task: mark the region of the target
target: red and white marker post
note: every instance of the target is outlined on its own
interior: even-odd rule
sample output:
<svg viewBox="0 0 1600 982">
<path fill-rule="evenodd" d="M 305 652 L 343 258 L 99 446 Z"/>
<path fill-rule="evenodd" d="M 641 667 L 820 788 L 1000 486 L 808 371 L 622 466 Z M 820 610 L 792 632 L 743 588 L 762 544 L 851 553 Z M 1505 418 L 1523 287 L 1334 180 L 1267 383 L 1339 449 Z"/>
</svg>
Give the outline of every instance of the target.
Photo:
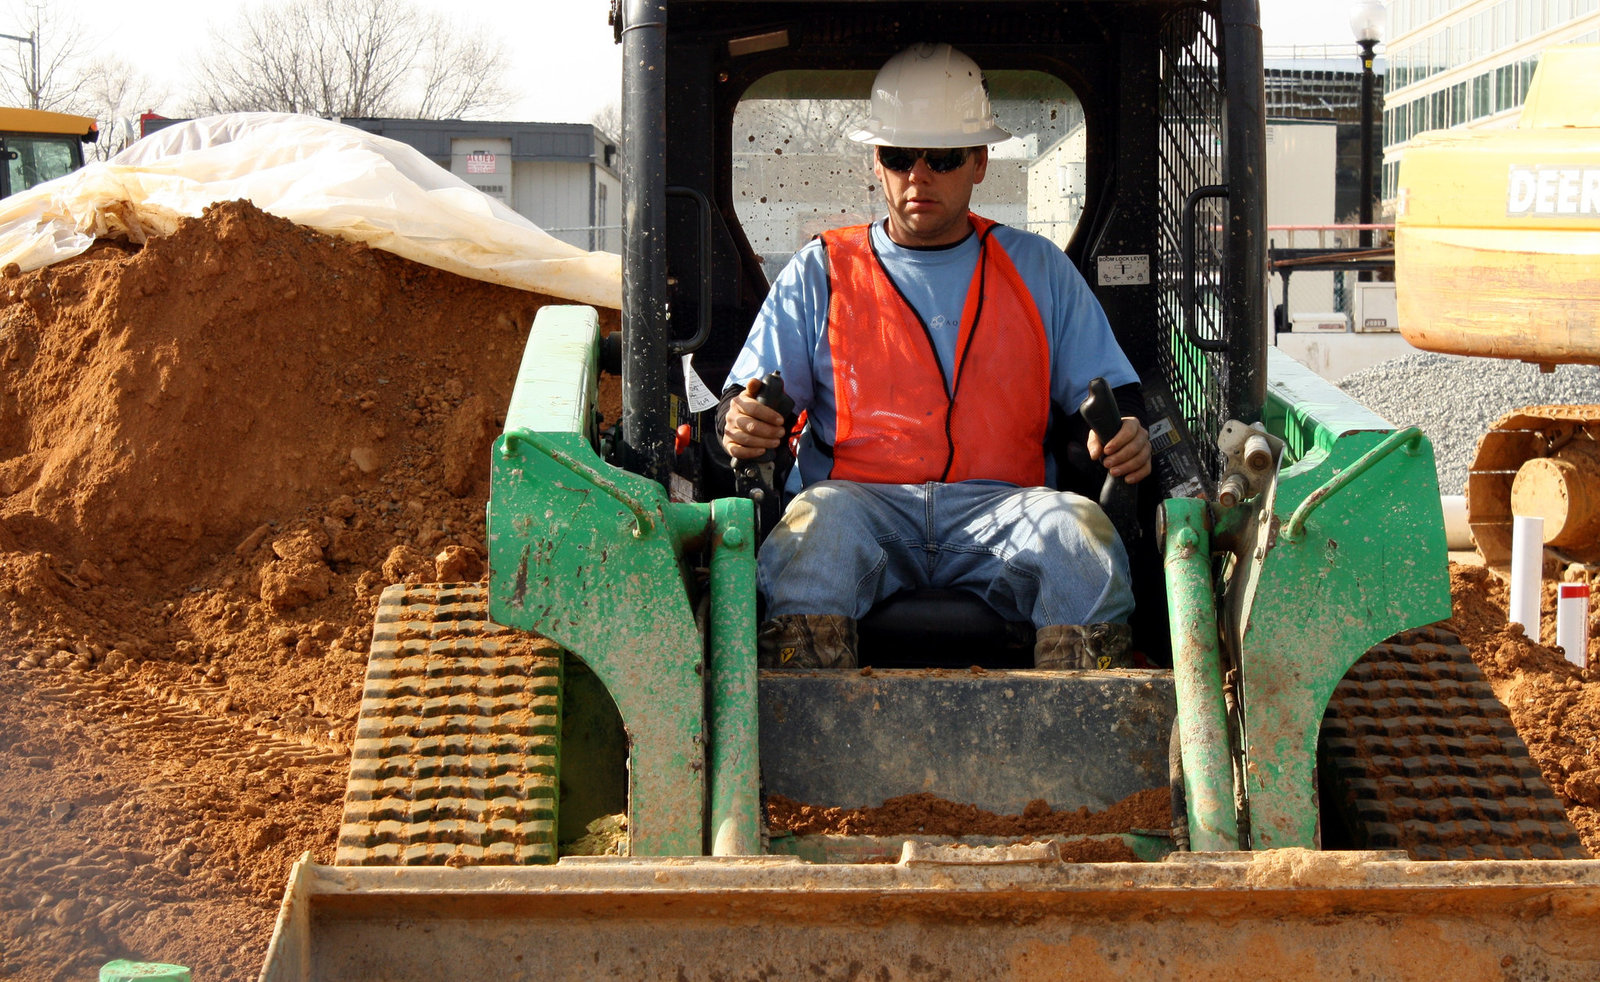
<svg viewBox="0 0 1600 982">
<path fill-rule="evenodd" d="M 1557 645 L 1564 649 L 1566 659 L 1582 668 L 1587 668 L 1589 587 L 1588 583 L 1560 583 L 1559 587 L 1557 611 Z"/>
</svg>

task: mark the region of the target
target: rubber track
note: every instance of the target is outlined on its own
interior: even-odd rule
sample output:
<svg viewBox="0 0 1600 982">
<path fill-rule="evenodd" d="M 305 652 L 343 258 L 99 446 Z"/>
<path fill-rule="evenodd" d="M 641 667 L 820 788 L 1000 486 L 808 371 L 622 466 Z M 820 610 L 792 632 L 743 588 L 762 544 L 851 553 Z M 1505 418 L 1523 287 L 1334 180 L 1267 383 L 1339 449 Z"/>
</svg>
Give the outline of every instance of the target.
<svg viewBox="0 0 1600 982">
<path fill-rule="evenodd" d="M 335 865 L 453 865 L 554 863 L 556 857 L 558 750 L 560 715 L 561 652 L 550 641 L 489 622 L 484 584 L 432 584 L 388 587 L 380 598 L 336 853 Z"/>
<path fill-rule="evenodd" d="M 1323 790 L 1341 814 L 1357 849 L 1403 849 L 1419 860 L 1589 858 L 1561 803 L 1549 789 L 1499 701 L 1468 651 L 1451 631 L 1435 626 L 1402 633 L 1371 649 L 1338 685 L 1325 716 L 1321 739 Z"/>
</svg>

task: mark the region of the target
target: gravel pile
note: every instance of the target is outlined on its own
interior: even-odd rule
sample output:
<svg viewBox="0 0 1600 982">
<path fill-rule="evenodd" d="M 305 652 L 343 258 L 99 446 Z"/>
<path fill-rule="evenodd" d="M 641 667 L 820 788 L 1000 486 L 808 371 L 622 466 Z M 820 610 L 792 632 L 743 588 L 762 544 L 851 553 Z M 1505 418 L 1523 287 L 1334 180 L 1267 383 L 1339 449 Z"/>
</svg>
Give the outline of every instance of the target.
<svg viewBox="0 0 1600 982">
<path fill-rule="evenodd" d="M 1524 406 L 1559 404 L 1600 404 L 1600 367 L 1561 365 L 1554 373 L 1542 374 L 1537 366 L 1521 362 L 1420 352 L 1384 362 L 1345 377 L 1337 383 L 1341 389 L 1397 427 L 1417 425 L 1429 436 L 1434 448 L 1442 493 L 1462 494 L 1479 438 L 1505 413 Z"/>
</svg>

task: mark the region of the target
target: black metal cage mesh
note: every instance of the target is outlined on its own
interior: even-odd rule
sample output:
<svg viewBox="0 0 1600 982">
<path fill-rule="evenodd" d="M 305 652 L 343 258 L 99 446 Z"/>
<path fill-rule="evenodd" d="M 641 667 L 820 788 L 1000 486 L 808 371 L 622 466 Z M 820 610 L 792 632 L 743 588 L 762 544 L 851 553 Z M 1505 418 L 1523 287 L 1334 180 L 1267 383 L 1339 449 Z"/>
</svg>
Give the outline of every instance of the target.
<svg viewBox="0 0 1600 982">
<path fill-rule="evenodd" d="M 1220 474 L 1220 455 L 1212 441 L 1228 416 L 1225 354 L 1204 350 L 1202 344 L 1223 340 L 1223 264 L 1227 206 L 1224 197 L 1199 198 L 1192 220 L 1192 296 L 1185 302 L 1184 228 L 1186 205 L 1197 191 L 1224 183 L 1225 130 L 1222 51 L 1218 36 L 1218 23 L 1208 4 L 1181 5 L 1168 13 L 1162 26 L 1158 132 L 1159 260 L 1157 273 L 1160 370 L 1213 478 Z"/>
</svg>

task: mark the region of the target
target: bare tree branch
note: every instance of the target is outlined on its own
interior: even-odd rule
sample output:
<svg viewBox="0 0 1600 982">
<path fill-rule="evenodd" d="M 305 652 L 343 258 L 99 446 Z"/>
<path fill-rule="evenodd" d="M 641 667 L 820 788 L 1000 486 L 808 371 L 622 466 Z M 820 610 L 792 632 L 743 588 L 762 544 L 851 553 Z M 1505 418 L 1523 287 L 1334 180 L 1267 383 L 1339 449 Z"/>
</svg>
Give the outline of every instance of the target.
<svg viewBox="0 0 1600 982">
<path fill-rule="evenodd" d="M 619 102 L 610 102 L 594 112 L 590 119 L 590 123 L 613 142 L 618 140 L 622 131 L 621 109 Z"/>
<path fill-rule="evenodd" d="M 459 116 L 496 107 L 507 98 L 501 82 L 505 72 L 505 57 L 499 43 L 483 33 L 453 28 L 440 17 L 422 14 L 409 0 L 287 0 L 274 6 L 260 5 L 244 10 L 230 30 L 213 33 L 212 49 L 201 59 L 196 90 L 205 93 L 188 107 L 194 112 L 287 111 L 334 117 L 406 115 L 427 118 Z"/>
<path fill-rule="evenodd" d="M 152 84 L 146 77 L 118 58 L 110 57 L 90 64 L 84 71 L 84 96 L 90 112 L 99 121 L 100 137 L 96 144 L 85 148 L 86 156 L 99 160 L 108 159 L 138 137 L 136 116 L 165 100 L 166 92 Z"/>
<path fill-rule="evenodd" d="M 784 152 L 783 147 L 808 148 L 803 152 L 822 153 L 846 153 L 856 146 L 845 135 L 867 115 L 866 100 L 822 99 L 759 99 L 742 103 L 739 110 L 742 127 L 752 139 L 752 147 L 764 153 Z"/>
<path fill-rule="evenodd" d="M 481 35 L 451 37 L 442 30 L 431 32 L 433 42 L 426 53 L 422 100 L 417 115 L 423 118 L 457 118 L 502 107 L 510 100 L 510 93 L 501 82 L 508 68 L 503 48 Z"/>
<path fill-rule="evenodd" d="M 73 68 L 80 59 L 84 31 L 78 23 L 60 9 L 60 4 L 53 7 L 39 0 L 28 0 L 22 4 L 13 3 L 0 24 L 0 33 L 32 38 L 32 43 L 0 38 L 0 82 L 0 96 L 8 105 L 67 112 L 82 112 L 85 108 L 82 100 L 83 76 Z"/>
</svg>

